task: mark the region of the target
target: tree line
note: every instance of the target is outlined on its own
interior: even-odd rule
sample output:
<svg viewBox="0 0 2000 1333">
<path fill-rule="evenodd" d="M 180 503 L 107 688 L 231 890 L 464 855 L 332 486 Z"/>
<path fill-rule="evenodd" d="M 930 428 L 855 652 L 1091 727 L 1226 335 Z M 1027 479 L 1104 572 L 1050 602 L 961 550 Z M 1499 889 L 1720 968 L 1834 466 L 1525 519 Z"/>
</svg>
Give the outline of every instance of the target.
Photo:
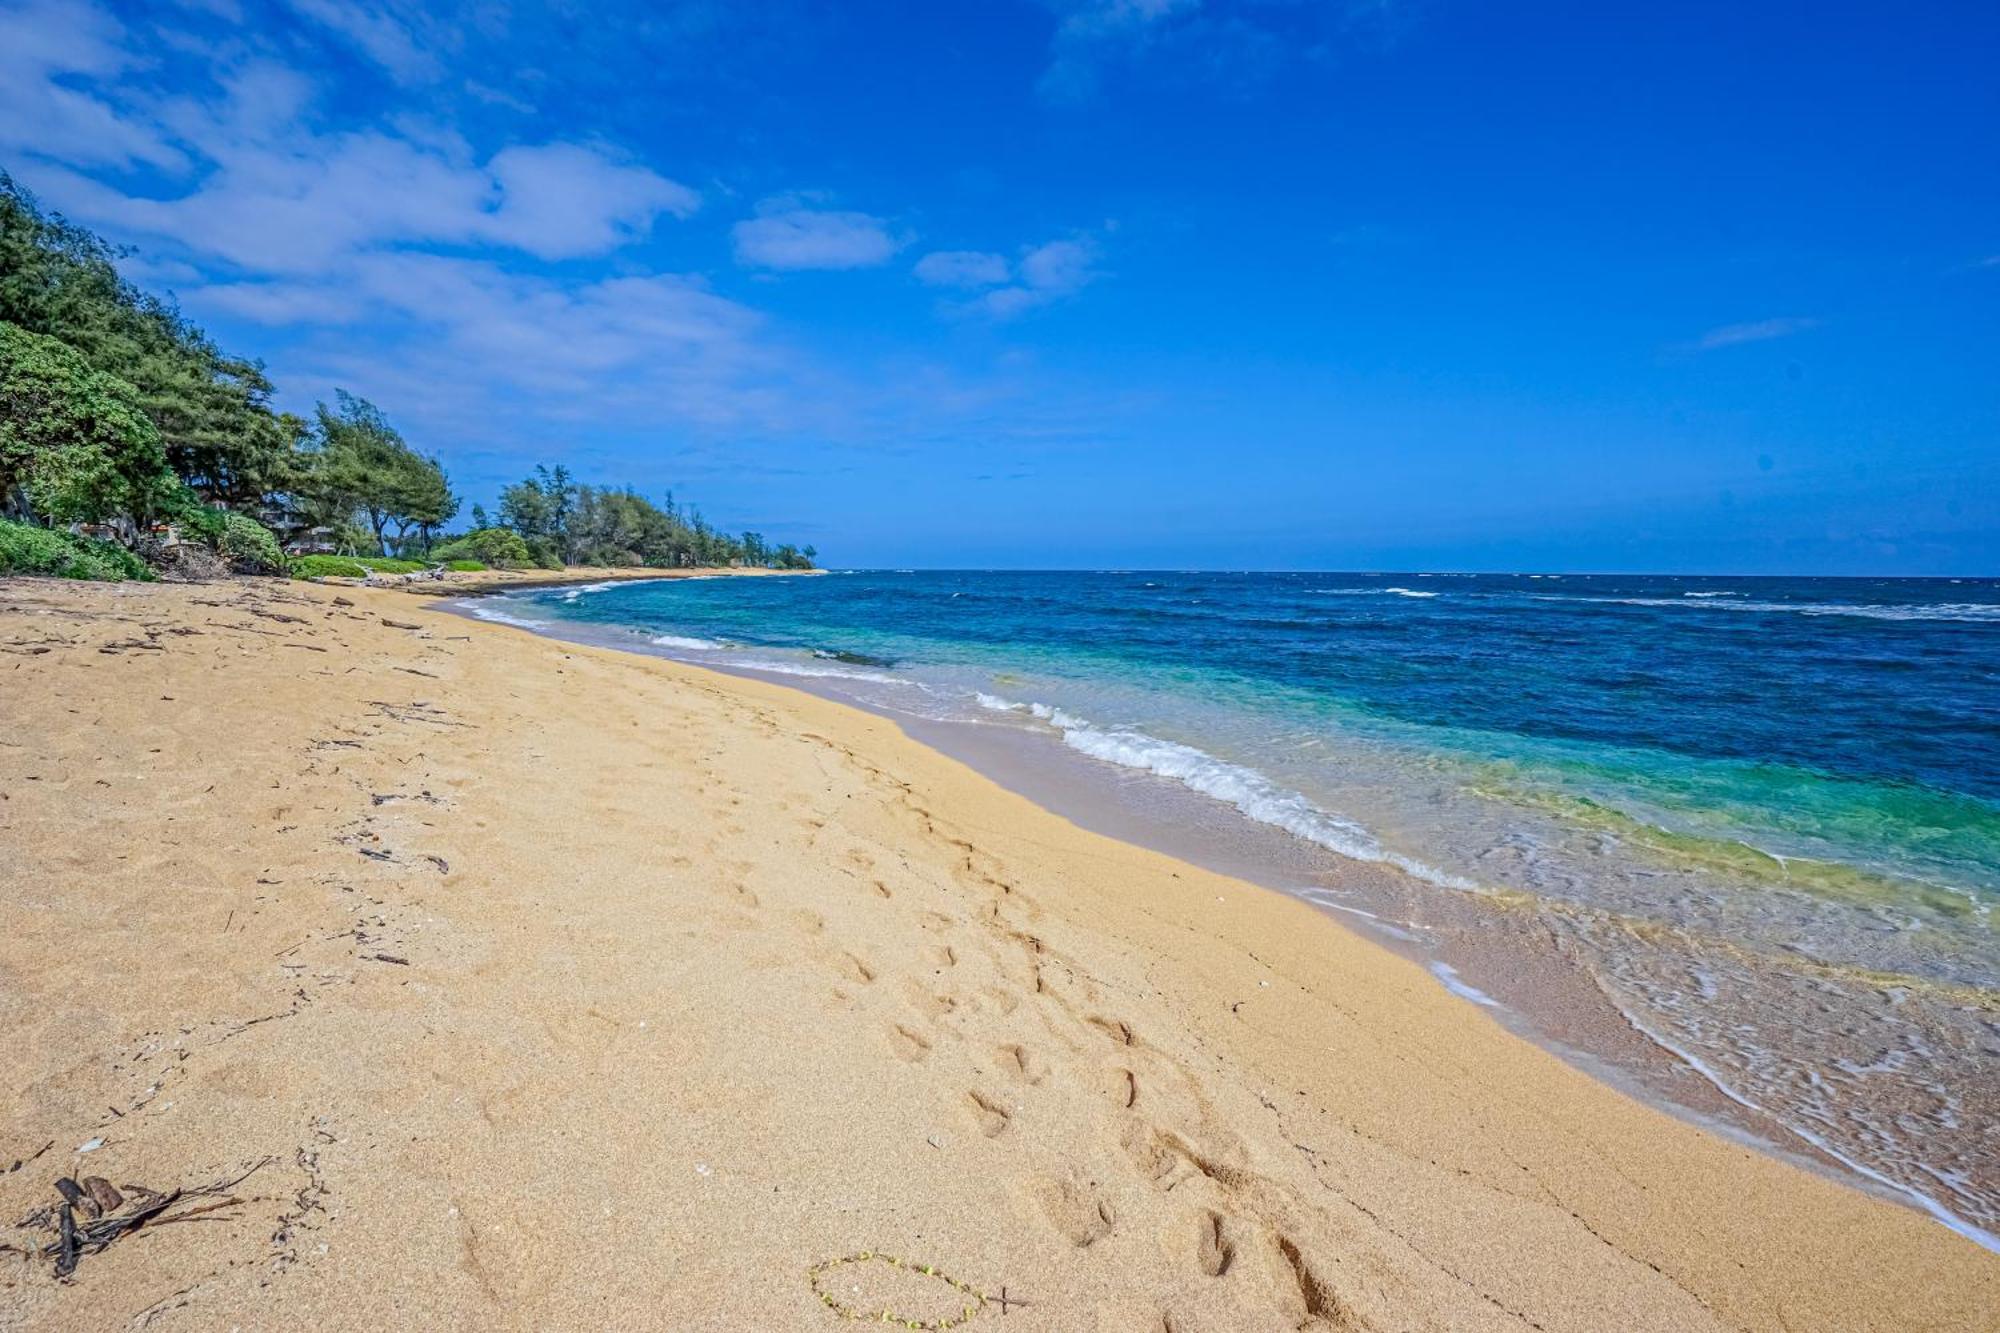
<svg viewBox="0 0 2000 1333">
<path fill-rule="evenodd" d="M 284 550 L 427 557 L 490 551 L 492 564 L 720 565 L 734 563 L 808 569 L 815 553 L 750 533 L 729 537 L 669 497 L 657 505 L 631 490 L 578 484 L 562 467 L 544 468 L 502 493 L 497 522 L 474 505 L 470 533 L 449 533 L 462 508 L 441 460 L 413 448 L 373 404 L 342 389 L 307 418 L 275 410 L 263 365 L 225 353 L 171 303 L 136 288 L 115 267 L 127 253 L 38 206 L 30 194 L 0 170 L 0 520 L 56 529 L 81 528 L 146 553 L 148 535 L 172 529 L 205 539 L 239 568 L 282 567 Z"/>
<path fill-rule="evenodd" d="M 785 543 L 773 546 L 755 531 L 732 536 L 715 529 L 696 508 L 678 506 L 670 492 L 659 505 L 631 490 L 579 484 L 563 466 L 538 466 L 531 476 L 501 492 L 496 523 L 476 504 L 471 518 L 476 531 L 496 528 L 519 537 L 537 563 L 556 565 L 640 565 L 652 567 L 716 566 L 734 564 L 784 569 L 812 569 L 817 550 Z"/>
</svg>

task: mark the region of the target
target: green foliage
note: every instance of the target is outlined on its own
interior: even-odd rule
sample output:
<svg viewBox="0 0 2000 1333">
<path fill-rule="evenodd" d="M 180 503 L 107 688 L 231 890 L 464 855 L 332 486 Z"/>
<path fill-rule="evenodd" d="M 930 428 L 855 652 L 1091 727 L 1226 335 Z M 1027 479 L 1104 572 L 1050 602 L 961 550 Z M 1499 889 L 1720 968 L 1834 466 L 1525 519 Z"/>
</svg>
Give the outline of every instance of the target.
<svg viewBox="0 0 2000 1333">
<path fill-rule="evenodd" d="M 471 559 L 453 559 L 444 562 L 446 569 L 453 572 L 483 572 L 489 567 L 479 560 Z"/>
<path fill-rule="evenodd" d="M 57 530 L 0 519 L 0 574 L 35 574 L 68 578 L 109 581 L 150 580 L 155 576 L 145 563 L 119 545 Z"/>
<path fill-rule="evenodd" d="M 327 555 L 308 555 L 295 558 L 290 562 L 289 571 L 292 577 L 299 579 L 334 577 L 362 579 L 366 577 L 370 570 L 351 557 Z"/>
<path fill-rule="evenodd" d="M 80 354 L 60 340 L 0 322 L 0 503 L 19 488 L 34 512 L 49 520 L 99 522 L 122 514 L 145 520 L 160 510 L 178 490 L 153 425 L 139 408 L 133 388 L 115 377 L 92 369 Z"/>
<path fill-rule="evenodd" d="M 425 562 L 391 557 L 355 557 L 355 562 L 371 572 L 387 574 L 405 574 L 419 572 L 429 567 Z"/>
<path fill-rule="evenodd" d="M 233 570 L 244 573 L 276 574 L 285 572 L 286 561 L 275 535 L 260 523 L 244 515 L 230 513 L 225 515 L 223 531 L 217 549 L 229 562 Z"/>
<path fill-rule="evenodd" d="M 416 454 L 372 403 L 339 389 L 334 408 L 319 404 L 312 443 L 300 456 L 292 489 L 309 517 L 322 526 L 333 526 L 343 517 L 360 511 L 371 527 L 377 552 L 386 555 L 389 548 L 386 529 L 394 523 L 399 546 L 413 527 L 418 530 L 421 545 L 428 545 L 428 532 L 446 523 L 459 507 L 440 463 Z"/>
<path fill-rule="evenodd" d="M 747 533 L 739 540 L 716 531 L 697 511 L 677 509 L 671 496 L 659 506 L 632 491 L 576 484 L 563 467 L 536 469 L 534 474 L 502 492 L 500 521 L 522 537 L 538 564 L 555 569 L 554 556 L 566 564 L 663 567 L 724 565 L 732 562 L 791 569 L 812 568 L 815 552 L 789 545 L 769 546 L 759 534 Z"/>
<path fill-rule="evenodd" d="M 177 503 L 169 507 L 169 514 L 184 539 L 196 539 L 218 552 L 235 572 L 257 574 L 287 572 L 286 560 L 275 535 L 262 524 L 246 515 L 200 503 L 193 492 L 183 489 Z"/>
<path fill-rule="evenodd" d="M 526 567 L 535 561 L 521 535 L 503 528 L 492 527 L 479 529 L 436 547 L 432 557 L 449 563 L 470 560 L 486 566 L 506 569 Z"/>
<path fill-rule="evenodd" d="M 119 276 L 114 263 L 124 255 L 90 233 L 42 210 L 10 177 L 0 171 L 0 320 L 37 334 L 57 337 L 77 350 L 91 367 L 132 385 L 140 411 L 151 421 L 173 469 L 206 498 L 251 505 L 282 485 L 284 469 L 304 423 L 274 414 L 268 403 L 271 387 L 259 364 L 225 355 L 170 304 L 141 292 Z"/>
</svg>

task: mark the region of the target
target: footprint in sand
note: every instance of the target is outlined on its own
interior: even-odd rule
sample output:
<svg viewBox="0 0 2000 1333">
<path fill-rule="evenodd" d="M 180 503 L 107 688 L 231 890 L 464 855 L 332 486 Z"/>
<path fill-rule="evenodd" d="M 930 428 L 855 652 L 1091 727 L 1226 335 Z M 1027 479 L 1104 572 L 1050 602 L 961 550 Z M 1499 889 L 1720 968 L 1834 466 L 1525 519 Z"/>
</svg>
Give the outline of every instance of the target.
<svg viewBox="0 0 2000 1333">
<path fill-rule="evenodd" d="M 932 1043 L 922 1033 L 902 1024 L 892 1024 L 887 1033 L 892 1051 L 905 1062 L 916 1063 L 925 1060 L 931 1051 Z"/>
<path fill-rule="evenodd" d="M 1033 1195 L 1051 1224 L 1075 1247 L 1086 1248 L 1112 1231 L 1117 1216 L 1108 1201 L 1073 1181 L 1048 1177 L 1035 1179 L 1031 1187 Z"/>
<path fill-rule="evenodd" d="M 1018 1080 L 1031 1086 L 1037 1085 L 1042 1081 L 1043 1072 L 1039 1063 L 1027 1048 L 1019 1044 L 1005 1044 L 997 1048 L 1002 1069 Z"/>
<path fill-rule="evenodd" d="M 967 1101 L 982 1134 L 989 1138 L 995 1138 L 1007 1130 L 1011 1122 L 1011 1112 L 1001 1103 L 976 1091 L 967 1093 Z"/>
<path fill-rule="evenodd" d="M 1210 1277 L 1220 1277 L 1227 1273 L 1235 1255 L 1235 1248 L 1226 1235 L 1222 1215 L 1213 1211 L 1207 1211 L 1197 1221 L 1197 1262 L 1203 1273 Z"/>
</svg>

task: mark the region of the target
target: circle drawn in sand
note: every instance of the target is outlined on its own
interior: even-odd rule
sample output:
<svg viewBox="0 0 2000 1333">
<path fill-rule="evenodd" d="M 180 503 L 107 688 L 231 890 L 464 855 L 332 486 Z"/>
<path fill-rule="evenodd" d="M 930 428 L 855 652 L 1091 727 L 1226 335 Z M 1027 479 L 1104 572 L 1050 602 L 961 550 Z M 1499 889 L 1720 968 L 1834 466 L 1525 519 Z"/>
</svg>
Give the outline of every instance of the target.
<svg viewBox="0 0 2000 1333">
<path fill-rule="evenodd" d="M 815 1295 L 831 1310 L 845 1319 L 919 1330 L 943 1331 L 968 1323 L 990 1301 L 987 1296 L 962 1280 L 954 1278 L 929 1265 L 908 1264 L 900 1258 L 868 1251 L 816 1263 L 808 1271 L 809 1283 Z M 972 1300 L 955 1316 L 927 1319 L 912 1318 L 888 1309 L 862 1310 L 846 1304 L 825 1290 L 821 1284 L 823 1276 L 840 1267 L 878 1262 L 895 1269 L 922 1275 L 948 1286 Z"/>
</svg>

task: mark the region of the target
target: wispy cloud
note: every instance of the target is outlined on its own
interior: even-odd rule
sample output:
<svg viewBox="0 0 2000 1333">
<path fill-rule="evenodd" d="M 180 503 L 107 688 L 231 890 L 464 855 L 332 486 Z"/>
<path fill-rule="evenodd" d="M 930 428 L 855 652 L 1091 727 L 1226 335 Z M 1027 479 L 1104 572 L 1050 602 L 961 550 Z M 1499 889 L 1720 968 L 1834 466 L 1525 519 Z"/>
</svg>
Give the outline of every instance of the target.
<svg viewBox="0 0 2000 1333">
<path fill-rule="evenodd" d="M 1341 42 L 1390 42 L 1407 21 L 1411 6 L 1395 0 L 1041 0 L 1057 16 L 1047 63 L 1037 89 L 1051 103 L 1081 103 L 1092 99 L 1111 70 L 1145 65 L 1228 95 L 1240 94 L 1291 62 L 1321 60 Z"/>
<path fill-rule="evenodd" d="M 802 204 L 796 196 L 780 196 L 760 204 L 759 215 L 735 224 L 732 236 L 738 261 L 749 267 L 777 270 L 837 270 L 873 267 L 887 263 L 908 241 L 895 233 L 884 220 L 865 213 L 815 209 Z"/>
<path fill-rule="evenodd" d="M 977 292 L 976 296 L 947 307 L 958 313 L 982 314 L 998 319 L 1009 319 L 1077 293 L 1096 279 L 1098 251 L 1095 241 L 1083 235 L 1026 247 L 1014 261 L 995 253 L 975 251 L 938 251 L 924 256 L 914 267 L 915 276 L 927 284 Z"/>
<path fill-rule="evenodd" d="M 360 0 L 287 0 L 291 9 L 302 17 L 323 25 L 402 83 L 428 82 L 439 77 L 444 68 L 429 47 L 439 39 L 434 32 L 421 41 L 408 21 L 379 4 L 364 3 Z"/>
<path fill-rule="evenodd" d="M 601 254 L 647 232 L 660 216 L 687 217 L 701 204 L 697 192 L 601 145 L 559 142 L 505 147 L 482 162 L 450 127 L 405 121 L 394 128 L 324 129 L 314 111 L 318 90 L 308 76 L 264 57 L 219 69 L 216 96 L 118 104 L 107 93 L 82 91 L 71 84 L 114 82 L 135 59 L 119 45 L 120 31 L 85 6 L 65 6 L 61 23 L 36 10 L 0 12 L 0 76 L 15 114 L 0 119 L 0 145 L 51 162 L 27 173 L 40 192 L 79 219 L 174 241 L 252 272 L 320 272 L 356 252 L 403 244 L 497 245 L 549 260 Z M 142 198 L 95 179 L 88 170 L 138 161 L 161 168 L 163 179 Z M 24 21 L 37 43 L 9 46 L 5 33 Z"/>
<path fill-rule="evenodd" d="M 0 10 L 0 141 L 0 151 L 38 153 L 92 167 L 126 168 L 140 164 L 171 168 L 184 165 L 184 156 L 145 117 L 128 114 L 73 86 L 76 81 L 117 79 L 139 62 L 124 44 L 124 30 L 111 16 L 91 6 L 56 0 L 34 0 Z"/>
<path fill-rule="evenodd" d="M 1742 344 L 1765 341 L 1791 336 L 1818 327 L 1821 321 L 1807 317 L 1782 317 L 1728 325 L 1712 329 L 1683 345 L 1683 351 L 1704 352 Z"/>
<path fill-rule="evenodd" d="M 1052 43 L 1051 60 L 1039 84 L 1043 95 L 1054 100 L 1081 100 L 1095 90 L 1100 62 L 1110 55 L 1147 40 L 1154 26 L 1178 14 L 1190 14 L 1200 9 L 1202 0 L 1057 0 L 1059 19 Z"/>
<path fill-rule="evenodd" d="M 1008 260 L 999 254 L 974 251 L 938 251 L 923 256 L 914 267 L 915 276 L 927 285 L 977 289 L 1001 285 L 1009 280 L 1012 270 Z"/>
</svg>

